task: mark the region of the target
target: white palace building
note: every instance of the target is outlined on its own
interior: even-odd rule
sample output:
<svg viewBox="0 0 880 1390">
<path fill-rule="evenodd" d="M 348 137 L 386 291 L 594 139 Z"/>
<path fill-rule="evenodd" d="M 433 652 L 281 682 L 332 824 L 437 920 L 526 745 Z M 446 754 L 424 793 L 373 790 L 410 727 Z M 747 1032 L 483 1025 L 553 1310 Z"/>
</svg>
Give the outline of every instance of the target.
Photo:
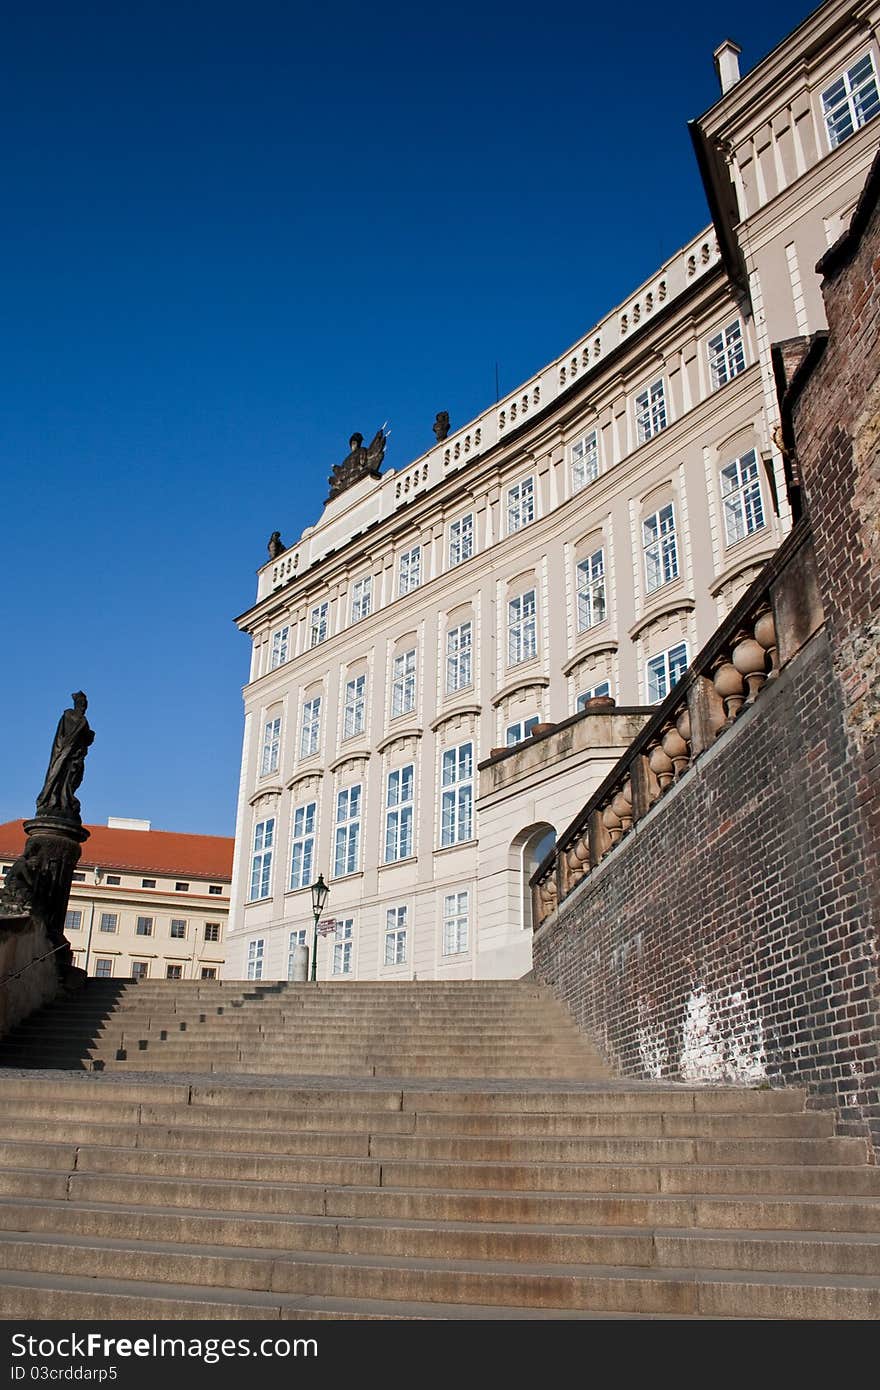
<svg viewBox="0 0 880 1390">
<path fill-rule="evenodd" d="M 480 415 L 401 469 L 380 472 L 381 436 L 371 452 L 356 439 L 320 518 L 259 571 L 257 601 L 237 621 L 252 640 L 225 977 L 288 979 L 294 946 L 312 939 L 311 883 L 323 872 L 336 932 L 318 945 L 318 978 L 449 979 L 522 976 L 531 965 L 531 919 L 525 883 L 555 834 L 571 820 L 702 645 L 779 544 L 791 525 L 784 460 L 775 444 L 776 394 L 771 345 L 825 326 L 815 263 L 846 225 L 879 142 L 878 1 L 829 0 L 748 74 L 740 76 L 737 45 L 727 40 L 714 55 L 723 94 L 690 128 L 713 222 L 558 359 Z"/>
</svg>

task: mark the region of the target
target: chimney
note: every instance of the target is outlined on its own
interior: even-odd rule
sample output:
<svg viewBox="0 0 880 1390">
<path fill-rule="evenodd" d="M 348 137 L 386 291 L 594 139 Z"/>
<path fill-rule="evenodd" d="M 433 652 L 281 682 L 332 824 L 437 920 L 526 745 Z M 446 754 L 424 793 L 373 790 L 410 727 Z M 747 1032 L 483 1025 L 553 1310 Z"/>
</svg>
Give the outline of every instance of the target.
<svg viewBox="0 0 880 1390">
<path fill-rule="evenodd" d="M 739 45 L 732 40 L 727 39 L 716 49 L 713 55 L 715 66 L 723 95 L 729 90 L 740 80 L 739 57 L 742 51 Z"/>
<path fill-rule="evenodd" d="M 149 831 L 152 823 L 148 820 L 109 816 L 107 823 L 108 828 L 143 831 Z"/>
</svg>

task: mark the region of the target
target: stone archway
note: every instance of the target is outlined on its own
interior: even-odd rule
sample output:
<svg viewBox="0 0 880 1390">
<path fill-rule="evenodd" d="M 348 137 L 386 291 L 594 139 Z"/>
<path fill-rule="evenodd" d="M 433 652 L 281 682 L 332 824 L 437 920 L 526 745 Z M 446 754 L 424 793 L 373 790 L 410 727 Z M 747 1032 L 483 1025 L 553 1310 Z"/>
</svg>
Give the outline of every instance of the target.
<svg viewBox="0 0 880 1390">
<path fill-rule="evenodd" d="M 523 929 L 531 931 L 533 926 L 531 893 L 529 880 L 543 858 L 556 843 L 556 830 L 549 822 L 536 822 L 520 831 L 510 844 L 508 860 L 509 874 L 509 904 L 512 922 L 518 922 Z"/>
</svg>

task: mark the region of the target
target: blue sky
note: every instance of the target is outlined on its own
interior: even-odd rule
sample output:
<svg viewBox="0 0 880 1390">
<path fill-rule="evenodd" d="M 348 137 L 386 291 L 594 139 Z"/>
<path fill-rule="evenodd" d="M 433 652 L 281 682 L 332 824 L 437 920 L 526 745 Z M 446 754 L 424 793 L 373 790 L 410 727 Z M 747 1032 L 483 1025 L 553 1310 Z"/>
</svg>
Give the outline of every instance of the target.
<svg viewBox="0 0 880 1390">
<path fill-rule="evenodd" d="M 6 600 L 1 654 L 4 743 L 0 820 L 32 814 L 57 718 L 73 690 L 85 689 L 96 734 L 81 793 L 85 820 L 102 823 L 111 814 L 148 817 L 157 828 L 232 834 L 249 648 L 231 619 L 249 606 L 272 529 L 291 543 L 320 512 L 328 473 L 356 429 L 369 438 L 386 418 L 392 427 L 385 465 L 399 468 L 432 444 L 431 422 L 445 408 L 455 429 L 494 399 L 496 361 L 503 393 L 561 352 L 709 220 L 686 125 L 719 95 L 711 55 L 730 21 L 747 69 L 807 15 L 802 2 L 743 0 L 725 17 L 681 1 L 598 8 L 475 1 L 420 11 L 409 5 L 338 3 L 320 10 L 295 3 L 28 3 L 5 13 L 0 118 L 5 137 L 0 436 L 4 522 L 0 556 Z"/>
</svg>

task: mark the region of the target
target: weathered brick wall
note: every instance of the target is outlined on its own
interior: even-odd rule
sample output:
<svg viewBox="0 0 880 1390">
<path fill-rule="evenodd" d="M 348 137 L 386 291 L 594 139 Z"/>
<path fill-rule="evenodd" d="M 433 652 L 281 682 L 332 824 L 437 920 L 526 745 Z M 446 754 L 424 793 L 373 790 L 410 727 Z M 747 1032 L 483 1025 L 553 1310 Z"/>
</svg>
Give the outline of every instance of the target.
<svg viewBox="0 0 880 1390">
<path fill-rule="evenodd" d="M 864 871 L 874 904 L 880 904 L 880 159 L 878 155 L 849 231 L 819 264 L 830 332 L 825 350 L 790 407 L 799 463 L 810 520 L 835 671 L 843 693 L 849 760 L 865 823 Z"/>
<path fill-rule="evenodd" d="M 880 909 L 880 335 L 880 155 L 846 240 L 821 262 L 829 326 L 825 348 L 815 342 L 795 375 L 786 400 L 814 542 L 825 623 L 742 715 L 567 898 L 534 939 L 535 975 L 551 984 L 624 1075 L 807 1085 L 813 1104 L 837 1107 L 842 1132 L 869 1135 L 880 1155 L 880 997 L 878 993 L 877 919 Z"/>
<path fill-rule="evenodd" d="M 559 915 L 535 934 L 534 973 L 566 1001 L 580 1025 L 594 1035 L 617 1070 L 629 1077 L 806 1084 L 819 1105 L 839 1105 L 843 1132 L 865 1134 L 871 1122 L 880 1145 L 877 1008 L 871 942 L 865 928 L 868 889 L 860 870 L 858 797 L 846 767 L 846 738 L 827 636 L 821 630 L 760 698 L 565 901 Z"/>
</svg>

